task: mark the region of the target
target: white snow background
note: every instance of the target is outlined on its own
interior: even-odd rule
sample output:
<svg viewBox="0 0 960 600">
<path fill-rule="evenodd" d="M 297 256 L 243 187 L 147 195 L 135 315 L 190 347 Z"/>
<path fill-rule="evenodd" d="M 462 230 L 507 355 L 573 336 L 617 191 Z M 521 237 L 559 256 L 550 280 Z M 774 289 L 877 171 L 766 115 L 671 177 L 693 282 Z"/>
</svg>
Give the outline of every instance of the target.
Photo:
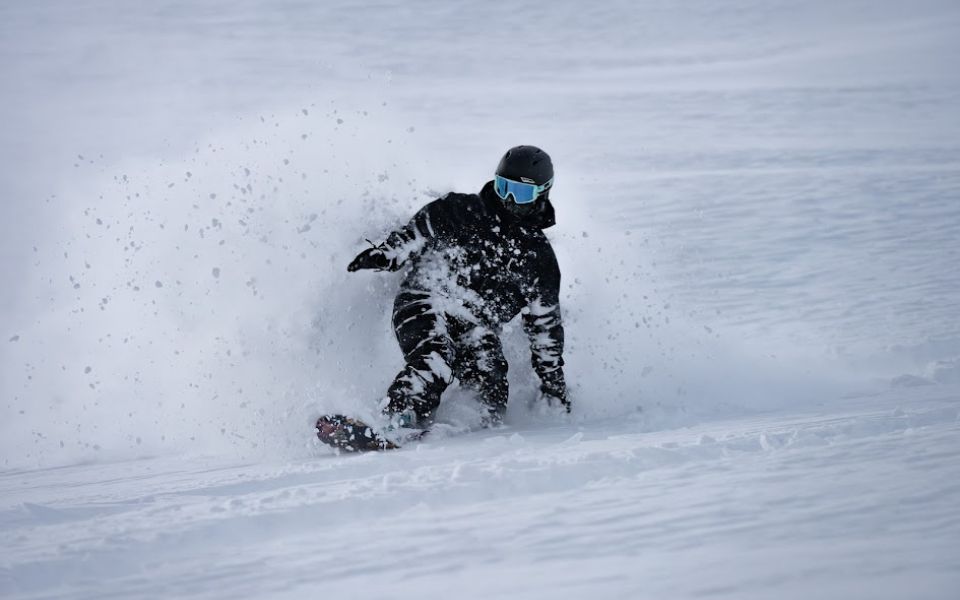
<svg viewBox="0 0 960 600">
<path fill-rule="evenodd" d="M 0 591 L 4 598 L 196 597 L 579 598 L 592 593 L 618 598 L 955 598 L 960 591 L 960 281 L 960 5 L 951 1 L 515 2 L 41 1 L 0 5 L 0 470 Z M 574 414 L 567 418 L 527 408 L 536 388 L 521 333 L 507 330 L 513 396 L 505 429 L 431 438 L 397 453 L 338 457 L 312 439 L 311 420 L 332 409 L 368 415 L 402 362 L 388 323 L 398 275 L 345 272 L 351 256 L 445 191 L 478 191 L 507 147 L 538 144 L 555 158 L 558 226 L 550 231 L 561 263 Z M 449 423 L 470 419 L 469 404 L 452 392 L 443 412 Z"/>
</svg>

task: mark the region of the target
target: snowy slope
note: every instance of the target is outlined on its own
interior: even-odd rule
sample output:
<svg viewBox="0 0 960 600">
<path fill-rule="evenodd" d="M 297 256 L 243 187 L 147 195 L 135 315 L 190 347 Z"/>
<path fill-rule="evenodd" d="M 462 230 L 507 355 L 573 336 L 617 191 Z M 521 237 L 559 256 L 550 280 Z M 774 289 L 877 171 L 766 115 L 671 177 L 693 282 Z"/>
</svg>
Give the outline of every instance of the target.
<svg viewBox="0 0 960 600">
<path fill-rule="evenodd" d="M 0 6 L 0 109 L 6 121 L 0 145 L 0 533 L 0 592 L 5 597 L 295 597 L 320 595 L 580 597 L 589 592 L 618 597 L 953 597 L 960 588 L 958 417 L 960 405 L 960 72 L 955 67 L 960 11 L 955 2 L 750 1 L 505 3 L 231 1 L 131 3 L 41 1 Z M 512 394 L 506 429 L 432 440 L 390 455 L 337 457 L 311 439 L 311 418 L 330 409 L 368 414 L 401 363 L 387 320 L 397 276 L 344 272 L 352 255 L 440 193 L 478 189 L 506 146 L 540 144 L 556 159 L 558 225 L 550 234 L 561 261 L 574 413 L 568 420 L 526 409 L 535 390 L 520 332 L 507 328 Z M 443 419 L 459 423 L 471 410 L 452 393 Z"/>
<path fill-rule="evenodd" d="M 27 598 L 180 597 L 471 597 L 577 598 L 589 593 L 615 597 L 848 598 L 950 598 L 960 582 L 958 502 L 960 498 L 960 464 L 956 459 L 960 414 L 956 388 L 857 399 L 823 412 L 720 420 L 683 430 L 638 433 L 635 420 L 579 427 L 513 428 L 428 443 L 388 455 L 315 458 L 307 461 L 242 463 L 164 458 L 3 474 L 0 515 L 7 536 L 2 584 L 10 596 Z"/>
</svg>

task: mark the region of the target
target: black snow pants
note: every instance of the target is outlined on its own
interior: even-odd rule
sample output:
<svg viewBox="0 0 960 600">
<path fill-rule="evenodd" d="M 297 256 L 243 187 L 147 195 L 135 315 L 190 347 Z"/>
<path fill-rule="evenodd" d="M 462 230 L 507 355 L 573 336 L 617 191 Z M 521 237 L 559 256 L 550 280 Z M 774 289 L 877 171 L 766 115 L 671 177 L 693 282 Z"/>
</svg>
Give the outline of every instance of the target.
<svg viewBox="0 0 960 600">
<path fill-rule="evenodd" d="M 421 422 L 430 422 L 440 402 L 441 394 L 456 378 L 462 386 L 474 391 L 490 413 L 489 417 L 494 422 L 501 420 L 508 398 L 507 364 L 498 335 L 489 328 L 451 315 L 440 309 L 429 293 L 409 290 L 400 291 L 395 301 L 392 319 L 395 333 L 405 359 L 406 365 L 388 389 L 389 403 L 386 410 L 392 414 L 413 408 Z"/>
</svg>

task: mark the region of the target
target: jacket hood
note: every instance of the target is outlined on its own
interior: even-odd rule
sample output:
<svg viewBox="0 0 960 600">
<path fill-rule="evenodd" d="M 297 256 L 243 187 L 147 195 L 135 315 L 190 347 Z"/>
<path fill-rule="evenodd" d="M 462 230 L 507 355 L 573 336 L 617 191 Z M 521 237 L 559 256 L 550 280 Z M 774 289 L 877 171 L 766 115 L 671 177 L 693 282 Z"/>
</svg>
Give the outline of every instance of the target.
<svg viewBox="0 0 960 600">
<path fill-rule="evenodd" d="M 551 227 L 556 224 L 554 208 L 548 197 L 536 200 L 537 210 L 528 215 L 520 216 L 509 211 L 494 190 L 494 182 L 491 180 L 486 183 L 479 194 L 483 202 L 506 221 L 518 222 L 523 225 L 536 227 L 542 230 Z"/>
</svg>

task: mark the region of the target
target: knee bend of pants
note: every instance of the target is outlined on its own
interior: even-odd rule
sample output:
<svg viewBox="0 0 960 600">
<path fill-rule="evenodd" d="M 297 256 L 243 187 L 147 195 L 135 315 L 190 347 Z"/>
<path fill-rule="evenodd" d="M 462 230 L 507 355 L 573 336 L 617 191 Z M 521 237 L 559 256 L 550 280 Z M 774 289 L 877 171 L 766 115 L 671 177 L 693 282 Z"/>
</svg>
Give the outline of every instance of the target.
<svg viewBox="0 0 960 600">
<path fill-rule="evenodd" d="M 452 345 L 447 328 L 446 317 L 434 309 L 430 296 L 405 292 L 399 295 L 396 299 L 392 318 L 394 331 L 402 352 L 409 362 L 412 355 L 428 353 L 434 351 L 439 351 L 447 355 L 451 354 L 447 347 Z"/>
</svg>

